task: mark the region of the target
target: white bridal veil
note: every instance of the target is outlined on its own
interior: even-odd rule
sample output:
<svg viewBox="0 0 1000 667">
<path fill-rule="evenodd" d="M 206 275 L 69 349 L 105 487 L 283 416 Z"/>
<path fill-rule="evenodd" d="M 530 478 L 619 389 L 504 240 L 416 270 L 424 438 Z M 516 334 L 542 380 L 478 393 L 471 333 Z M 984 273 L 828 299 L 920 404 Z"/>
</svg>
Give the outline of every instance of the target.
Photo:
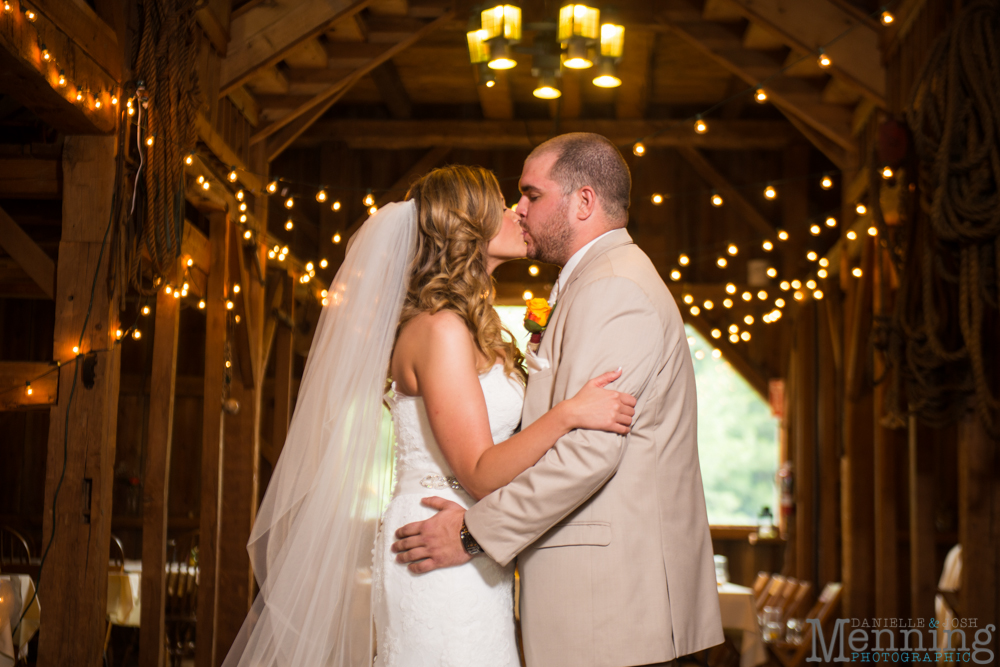
<svg viewBox="0 0 1000 667">
<path fill-rule="evenodd" d="M 260 591 L 223 667 L 363 667 L 371 664 L 372 632 L 370 591 L 372 554 L 391 457 L 382 404 L 387 370 L 407 286 L 408 270 L 415 251 L 417 225 L 415 201 L 387 204 L 363 224 L 349 245 L 347 255 L 329 290 L 308 355 L 286 441 L 253 526 L 248 549 Z"/>
</svg>

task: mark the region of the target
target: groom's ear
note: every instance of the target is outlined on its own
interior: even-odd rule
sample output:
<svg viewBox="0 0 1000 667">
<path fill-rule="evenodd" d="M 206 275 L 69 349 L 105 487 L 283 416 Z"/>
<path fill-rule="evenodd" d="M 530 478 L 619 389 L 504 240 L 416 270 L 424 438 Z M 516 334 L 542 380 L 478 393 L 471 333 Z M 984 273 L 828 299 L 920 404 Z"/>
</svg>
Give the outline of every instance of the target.
<svg viewBox="0 0 1000 667">
<path fill-rule="evenodd" d="M 577 191 L 578 197 L 578 204 L 576 213 L 576 217 L 580 220 L 585 220 L 590 218 L 595 212 L 597 205 L 597 194 L 591 186 L 585 185 Z"/>
</svg>

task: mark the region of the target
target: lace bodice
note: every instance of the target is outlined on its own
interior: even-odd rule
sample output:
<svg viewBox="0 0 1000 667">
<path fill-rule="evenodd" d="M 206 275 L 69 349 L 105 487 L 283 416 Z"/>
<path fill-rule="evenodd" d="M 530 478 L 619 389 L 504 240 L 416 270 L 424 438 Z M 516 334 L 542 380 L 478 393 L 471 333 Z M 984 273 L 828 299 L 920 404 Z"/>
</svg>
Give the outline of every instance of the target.
<svg viewBox="0 0 1000 667">
<path fill-rule="evenodd" d="M 411 397 L 396 393 L 396 384 L 392 382 L 393 394 L 386 397 L 391 410 L 396 436 L 395 459 L 396 476 L 410 470 L 436 473 L 448 478 L 453 474 L 433 435 L 422 397 Z M 495 444 L 504 440 L 512 435 L 520 421 L 524 392 L 523 386 L 519 381 L 504 374 L 502 364 L 497 364 L 489 371 L 479 376 L 486 402 L 492 436 Z"/>
</svg>

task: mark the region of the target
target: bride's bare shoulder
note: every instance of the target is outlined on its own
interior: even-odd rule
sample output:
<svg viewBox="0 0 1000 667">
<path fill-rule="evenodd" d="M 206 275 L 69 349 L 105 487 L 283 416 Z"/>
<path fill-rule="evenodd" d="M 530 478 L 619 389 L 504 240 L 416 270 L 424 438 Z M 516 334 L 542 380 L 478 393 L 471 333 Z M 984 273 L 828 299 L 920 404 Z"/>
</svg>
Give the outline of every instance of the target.
<svg viewBox="0 0 1000 667">
<path fill-rule="evenodd" d="M 435 313 L 423 312 L 406 323 L 400 333 L 399 342 L 405 338 L 421 343 L 420 347 L 425 347 L 429 345 L 467 345 L 474 346 L 473 338 L 463 318 L 455 312 L 448 310 L 441 310 Z"/>
</svg>

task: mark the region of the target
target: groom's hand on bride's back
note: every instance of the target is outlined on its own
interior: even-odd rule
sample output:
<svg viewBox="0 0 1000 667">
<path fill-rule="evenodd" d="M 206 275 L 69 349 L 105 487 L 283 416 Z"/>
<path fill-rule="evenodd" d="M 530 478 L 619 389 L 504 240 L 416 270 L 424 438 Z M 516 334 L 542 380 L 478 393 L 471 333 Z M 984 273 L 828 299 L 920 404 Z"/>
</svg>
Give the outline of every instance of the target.
<svg viewBox="0 0 1000 667">
<path fill-rule="evenodd" d="M 439 497 L 426 497 L 421 500 L 421 504 L 438 510 L 438 513 L 429 519 L 404 525 L 395 532 L 397 540 L 391 547 L 397 554 L 397 563 L 409 563 L 408 568 L 413 573 L 425 573 L 436 569 L 463 564 L 472 559 L 462 544 L 460 535 L 466 509 L 458 504 Z"/>
</svg>

